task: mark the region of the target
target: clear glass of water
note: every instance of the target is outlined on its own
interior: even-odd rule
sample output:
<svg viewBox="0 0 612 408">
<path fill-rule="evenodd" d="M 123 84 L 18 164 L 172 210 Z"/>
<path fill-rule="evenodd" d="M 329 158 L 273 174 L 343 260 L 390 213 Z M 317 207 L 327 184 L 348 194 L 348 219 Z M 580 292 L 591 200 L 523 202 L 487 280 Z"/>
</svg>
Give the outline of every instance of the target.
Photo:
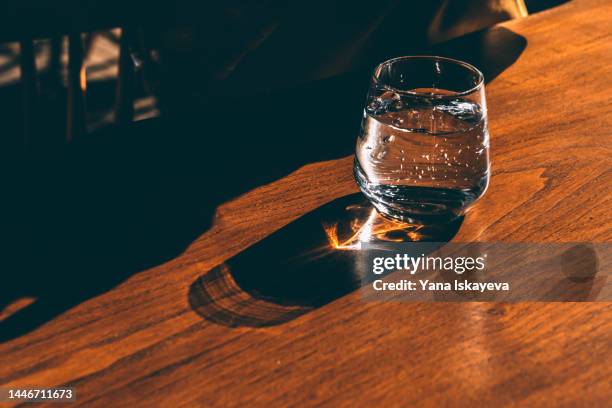
<svg viewBox="0 0 612 408">
<path fill-rule="evenodd" d="M 436 56 L 415 56 L 391 59 L 379 65 L 372 76 L 359 136 L 357 140 L 354 173 L 358 185 L 380 214 L 391 219 L 425 225 L 445 224 L 463 215 L 486 191 L 490 174 L 487 116 L 483 75 L 478 69 L 464 62 Z"/>
</svg>

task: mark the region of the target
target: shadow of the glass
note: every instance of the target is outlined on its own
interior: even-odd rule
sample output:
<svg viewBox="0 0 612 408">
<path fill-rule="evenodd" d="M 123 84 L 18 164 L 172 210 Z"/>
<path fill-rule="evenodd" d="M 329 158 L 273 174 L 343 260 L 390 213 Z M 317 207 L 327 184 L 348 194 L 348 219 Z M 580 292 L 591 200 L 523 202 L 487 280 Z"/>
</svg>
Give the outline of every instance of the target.
<svg viewBox="0 0 612 408">
<path fill-rule="evenodd" d="M 359 288 L 367 271 L 364 252 L 359 250 L 361 241 L 404 242 L 420 241 L 435 242 L 447 242 L 456 234 L 462 222 L 461 218 L 447 225 L 427 227 L 390 221 L 380 216 L 360 194 L 353 194 L 336 200 L 309 213 L 222 264 L 207 272 L 192 283 L 189 293 L 189 302 L 194 311 L 207 320 L 231 327 L 243 326 L 262 327 L 280 324 L 330 302 Z"/>
</svg>

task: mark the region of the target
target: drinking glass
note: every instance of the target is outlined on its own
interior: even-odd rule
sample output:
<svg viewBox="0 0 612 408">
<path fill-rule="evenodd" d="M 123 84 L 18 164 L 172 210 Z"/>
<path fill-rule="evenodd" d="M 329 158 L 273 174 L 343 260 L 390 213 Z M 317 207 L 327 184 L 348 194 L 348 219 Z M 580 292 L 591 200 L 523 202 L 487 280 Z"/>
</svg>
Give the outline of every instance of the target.
<svg viewBox="0 0 612 408">
<path fill-rule="evenodd" d="M 354 175 L 358 185 L 380 214 L 391 219 L 425 225 L 445 224 L 464 214 L 486 191 L 489 180 L 489 139 L 483 74 L 478 69 L 464 62 L 436 56 L 411 56 L 392 59 L 377 65 L 372 77 L 357 143 L 354 164 Z"/>
</svg>

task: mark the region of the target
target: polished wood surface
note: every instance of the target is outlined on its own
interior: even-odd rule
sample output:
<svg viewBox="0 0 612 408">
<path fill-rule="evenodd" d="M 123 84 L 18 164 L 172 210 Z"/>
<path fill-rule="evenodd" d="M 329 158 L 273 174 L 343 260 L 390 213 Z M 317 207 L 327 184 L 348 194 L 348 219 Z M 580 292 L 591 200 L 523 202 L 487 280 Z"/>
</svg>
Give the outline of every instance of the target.
<svg viewBox="0 0 612 408">
<path fill-rule="evenodd" d="M 356 191 L 351 171 L 352 157 L 340 159 L 307 164 L 284 178 L 259 187 L 218 207 L 213 226 L 176 259 L 136 274 L 118 286 L 71 309 L 29 333 L 0 344 L 0 383 L 3 387 L 26 385 L 76 387 L 77 403 L 92 407 L 123 406 L 365 405 L 373 403 L 395 406 L 436 405 L 606 406 L 612 395 L 612 305 L 608 303 L 363 303 L 357 291 L 279 325 L 267 327 L 231 327 L 203 319 L 188 305 L 189 286 L 212 268 L 321 205 Z M 517 60 L 487 85 L 493 174 L 488 193 L 466 217 L 454 241 L 578 242 L 583 241 L 608 242 L 612 237 L 612 155 L 610 149 L 612 64 L 611 3 L 604 0 L 575 0 L 560 7 L 501 25 L 527 39 L 527 47 Z"/>
</svg>

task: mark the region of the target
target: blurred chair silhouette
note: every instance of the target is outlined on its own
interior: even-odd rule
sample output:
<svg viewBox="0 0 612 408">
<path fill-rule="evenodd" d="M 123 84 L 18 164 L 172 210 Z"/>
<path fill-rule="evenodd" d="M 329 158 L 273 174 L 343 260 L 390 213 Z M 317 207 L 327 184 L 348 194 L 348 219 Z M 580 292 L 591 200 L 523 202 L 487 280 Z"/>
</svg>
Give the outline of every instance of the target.
<svg viewBox="0 0 612 408">
<path fill-rule="evenodd" d="M 35 39 L 51 38 L 51 53 L 49 67 L 51 86 L 62 86 L 62 66 L 61 55 L 64 42 L 64 36 L 68 38 L 67 84 L 66 96 L 66 141 L 76 140 L 86 132 L 86 117 L 85 96 L 87 84 L 84 62 L 93 37 L 90 33 L 96 30 L 121 27 L 120 52 L 118 68 L 118 78 L 116 87 L 115 122 L 121 125 L 131 122 L 134 115 L 134 63 L 130 55 L 130 45 L 133 41 L 137 23 L 135 5 L 123 5 L 116 1 L 105 1 L 89 0 L 85 1 L 67 0 L 52 3 L 39 0 L 29 0 L 22 2 L 11 2 L 3 6 L 3 12 L 0 18 L 0 42 L 18 41 L 20 45 L 20 79 L 23 119 L 22 134 L 22 146 L 25 152 L 30 150 L 36 142 L 38 133 L 42 130 L 39 125 L 41 92 L 37 67 L 34 43 Z"/>
</svg>

